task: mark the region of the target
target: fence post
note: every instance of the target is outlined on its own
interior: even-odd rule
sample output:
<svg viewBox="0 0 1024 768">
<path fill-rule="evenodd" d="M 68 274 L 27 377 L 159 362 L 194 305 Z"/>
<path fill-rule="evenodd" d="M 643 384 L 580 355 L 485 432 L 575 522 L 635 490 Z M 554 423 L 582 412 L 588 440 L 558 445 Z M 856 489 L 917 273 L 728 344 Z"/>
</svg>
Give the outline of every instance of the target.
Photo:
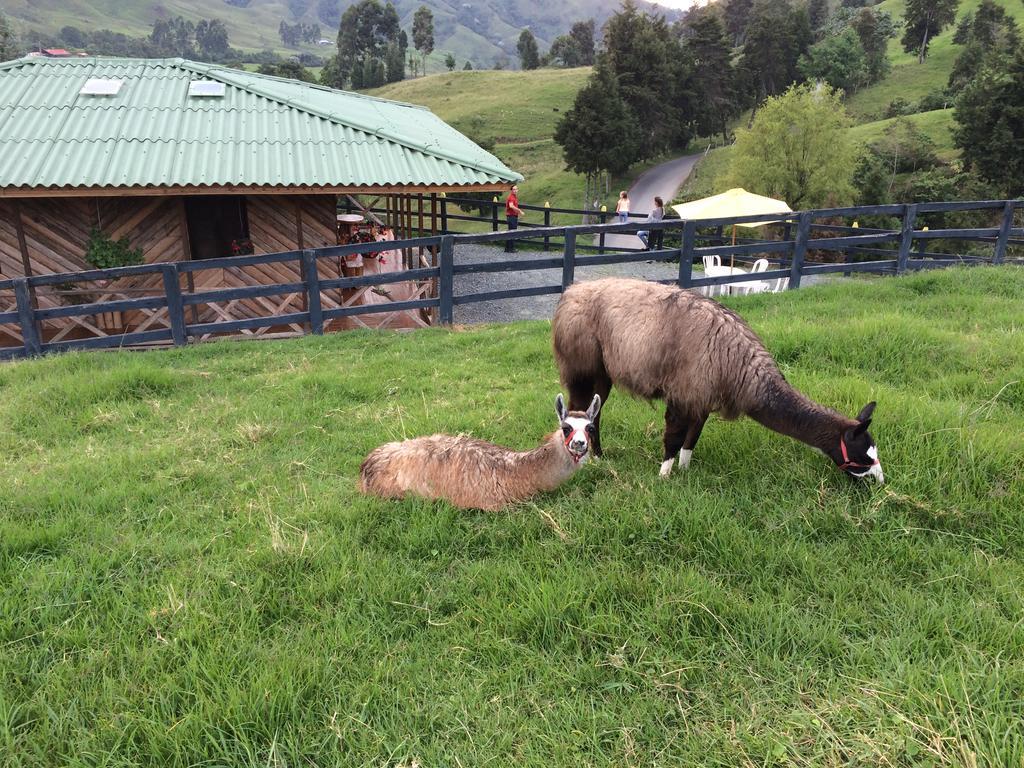
<svg viewBox="0 0 1024 768">
<path fill-rule="evenodd" d="M 692 265 L 694 253 L 696 236 L 696 221 L 692 220 L 687 220 L 684 225 L 680 257 L 678 281 L 678 285 L 683 288 L 689 288 L 692 283 Z"/>
<path fill-rule="evenodd" d="M 187 344 L 187 337 L 183 304 L 178 271 L 176 264 L 165 264 L 161 269 L 171 331 L 172 341 L 175 346 L 181 346 Z"/>
<path fill-rule="evenodd" d="M 901 234 L 900 243 L 897 260 L 896 274 L 901 274 L 906 271 L 908 262 L 909 254 L 913 244 L 914 227 L 917 210 L 917 204 L 910 204 L 905 206 Z"/>
<path fill-rule="evenodd" d="M 315 251 L 306 249 L 302 253 L 302 259 L 309 317 L 311 332 L 315 335 L 322 335 L 324 331 L 321 296 L 318 269 Z"/>
<path fill-rule="evenodd" d="M 1014 214 L 1014 201 L 1009 200 L 1004 203 L 1003 217 L 996 244 L 993 257 L 993 263 L 996 264 L 1002 263 L 1005 257 L 1008 240 L 1012 229 Z"/>
<path fill-rule="evenodd" d="M 494 196 L 492 202 L 492 231 L 497 232 L 498 230 L 498 210 L 499 202 L 497 196 Z"/>
<path fill-rule="evenodd" d="M 563 292 L 573 283 L 574 279 L 576 238 L 576 232 L 570 229 L 566 231 L 564 244 L 563 255 L 562 288 Z"/>
<path fill-rule="evenodd" d="M 13 282 L 19 319 L 26 356 L 33 356 L 42 354 L 41 339 L 30 290 L 27 278 L 15 278 Z"/>
<path fill-rule="evenodd" d="M 792 255 L 791 274 L 789 282 L 789 289 L 796 289 L 800 287 L 801 274 L 807 249 L 811 226 L 811 215 L 808 211 L 799 214 L 796 237 L 794 243 Z"/>
<path fill-rule="evenodd" d="M 438 285 L 440 302 L 439 311 L 440 324 L 449 325 L 453 323 L 454 306 L 453 302 L 454 294 L 453 276 L 454 258 L 454 236 L 445 234 L 442 238 L 440 249 L 440 272 Z"/>
<path fill-rule="evenodd" d="M 598 252 L 600 254 L 605 254 L 605 233 L 603 230 L 599 233 Z M 603 206 L 598 216 L 600 225 L 604 225 L 606 223 L 607 215 Z"/>
<path fill-rule="evenodd" d="M 545 203 L 544 216 L 544 224 L 545 230 L 551 226 L 551 219 L 550 202 L 546 201 Z M 543 249 L 546 252 L 550 250 L 550 236 L 545 233 Z"/>
<path fill-rule="evenodd" d="M 441 202 L 441 234 L 448 234 L 448 223 L 447 198 L 446 194 L 442 191 L 440 200 Z"/>
</svg>

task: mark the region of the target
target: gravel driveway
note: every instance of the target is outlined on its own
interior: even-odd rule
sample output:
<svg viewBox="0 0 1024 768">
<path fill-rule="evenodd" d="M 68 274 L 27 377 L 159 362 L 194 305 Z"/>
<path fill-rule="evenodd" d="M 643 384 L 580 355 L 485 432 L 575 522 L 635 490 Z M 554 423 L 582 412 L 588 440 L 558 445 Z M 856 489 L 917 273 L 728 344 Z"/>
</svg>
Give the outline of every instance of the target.
<svg viewBox="0 0 1024 768">
<path fill-rule="evenodd" d="M 532 319 L 551 319 L 560 294 L 497 300 L 454 306 L 454 319 L 455 323 L 472 324 Z M 456 274 L 454 280 L 455 295 L 553 285 L 561 285 L 562 268 L 512 272 Z M 678 263 L 640 262 L 592 267 L 576 267 L 575 280 L 592 280 L 604 277 L 631 277 L 647 279 L 674 279 L 678 274 Z M 548 252 L 519 250 L 513 255 L 504 253 L 500 248 L 474 244 L 458 245 L 455 251 L 455 264 L 490 263 L 512 259 L 523 260 L 561 257 L 560 248 Z"/>
</svg>

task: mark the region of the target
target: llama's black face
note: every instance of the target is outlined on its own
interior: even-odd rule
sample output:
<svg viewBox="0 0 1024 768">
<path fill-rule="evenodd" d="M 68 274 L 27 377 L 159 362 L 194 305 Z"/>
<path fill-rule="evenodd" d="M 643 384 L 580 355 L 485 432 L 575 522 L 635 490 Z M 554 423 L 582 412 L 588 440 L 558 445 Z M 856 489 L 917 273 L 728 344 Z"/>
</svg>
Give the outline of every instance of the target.
<svg viewBox="0 0 1024 768">
<path fill-rule="evenodd" d="M 878 457 L 878 448 L 868 430 L 876 403 L 870 402 L 857 416 L 857 425 L 846 430 L 840 438 L 840 444 L 834 449 L 832 457 L 840 468 L 849 475 L 856 478 L 872 478 L 880 483 L 884 483 L 884 475 Z"/>
<path fill-rule="evenodd" d="M 586 412 L 568 411 L 565 406 L 563 398 L 560 393 L 556 399 L 556 409 L 563 437 L 563 444 L 573 461 L 577 464 L 585 460 L 591 449 L 592 442 L 595 432 L 593 421 L 596 417 L 601 407 L 601 401 L 599 396 L 595 395 L 590 406 Z"/>
</svg>

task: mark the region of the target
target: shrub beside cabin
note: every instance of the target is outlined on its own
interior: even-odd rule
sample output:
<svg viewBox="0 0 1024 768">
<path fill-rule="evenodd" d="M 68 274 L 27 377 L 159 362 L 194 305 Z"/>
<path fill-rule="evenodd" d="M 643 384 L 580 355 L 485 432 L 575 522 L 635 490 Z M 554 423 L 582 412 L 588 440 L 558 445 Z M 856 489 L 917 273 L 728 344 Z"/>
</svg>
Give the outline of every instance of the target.
<svg viewBox="0 0 1024 768">
<path fill-rule="evenodd" d="M 123 259 L 152 263 L 321 247 L 339 243 L 338 205 L 385 208 L 388 214 L 366 219 L 397 239 L 437 232 L 439 193 L 504 191 L 522 177 L 424 108 L 181 59 L 151 60 L 112 58 L 56 59 L 32 56 L 0 65 L 0 279 L 86 270 Z M 161 293 L 159 274 L 106 284 L 71 284 L 36 288 L 33 299 L 40 308 Z M 166 324 L 166 312 L 115 312 L 84 318 L 47 319 L 41 328 L 45 339 L 111 334 Z M 298 263 L 202 271 L 203 285 L 182 285 L 182 291 L 300 281 Z M 195 307 L 190 322 L 210 322 L 299 310 L 303 293 Z M 431 262 L 436 253 L 402 253 L 407 267 Z M 339 277 L 342 264 L 321 264 L 322 278 Z M 13 309 L 13 296 L 0 294 L 0 312 Z M 354 298 L 324 296 L 327 306 Z M 18 334 L 13 326 L 0 326 L 0 334 Z"/>
</svg>

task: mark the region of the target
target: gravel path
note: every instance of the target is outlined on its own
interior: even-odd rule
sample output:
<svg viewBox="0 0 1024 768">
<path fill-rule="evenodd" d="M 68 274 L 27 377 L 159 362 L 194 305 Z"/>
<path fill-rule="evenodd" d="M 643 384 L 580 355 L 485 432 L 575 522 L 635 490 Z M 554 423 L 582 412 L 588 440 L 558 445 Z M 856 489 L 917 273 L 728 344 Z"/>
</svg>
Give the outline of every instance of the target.
<svg viewBox="0 0 1024 768">
<path fill-rule="evenodd" d="M 457 305 L 454 309 L 455 323 L 472 324 L 531 319 L 550 319 L 560 294 L 552 294 Z M 562 272 L 559 268 L 528 271 L 456 274 L 454 284 L 456 296 L 474 293 L 561 284 Z M 652 279 L 672 279 L 678 275 L 678 263 L 638 263 L 606 265 L 594 267 L 576 267 L 575 280 L 591 280 L 610 276 Z M 557 258 L 561 256 L 559 248 L 548 252 L 518 250 L 514 255 L 506 254 L 501 249 L 482 245 L 458 245 L 455 252 L 455 264 L 500 262 L 512 258 L 519 260 Z"/>
</svg>

